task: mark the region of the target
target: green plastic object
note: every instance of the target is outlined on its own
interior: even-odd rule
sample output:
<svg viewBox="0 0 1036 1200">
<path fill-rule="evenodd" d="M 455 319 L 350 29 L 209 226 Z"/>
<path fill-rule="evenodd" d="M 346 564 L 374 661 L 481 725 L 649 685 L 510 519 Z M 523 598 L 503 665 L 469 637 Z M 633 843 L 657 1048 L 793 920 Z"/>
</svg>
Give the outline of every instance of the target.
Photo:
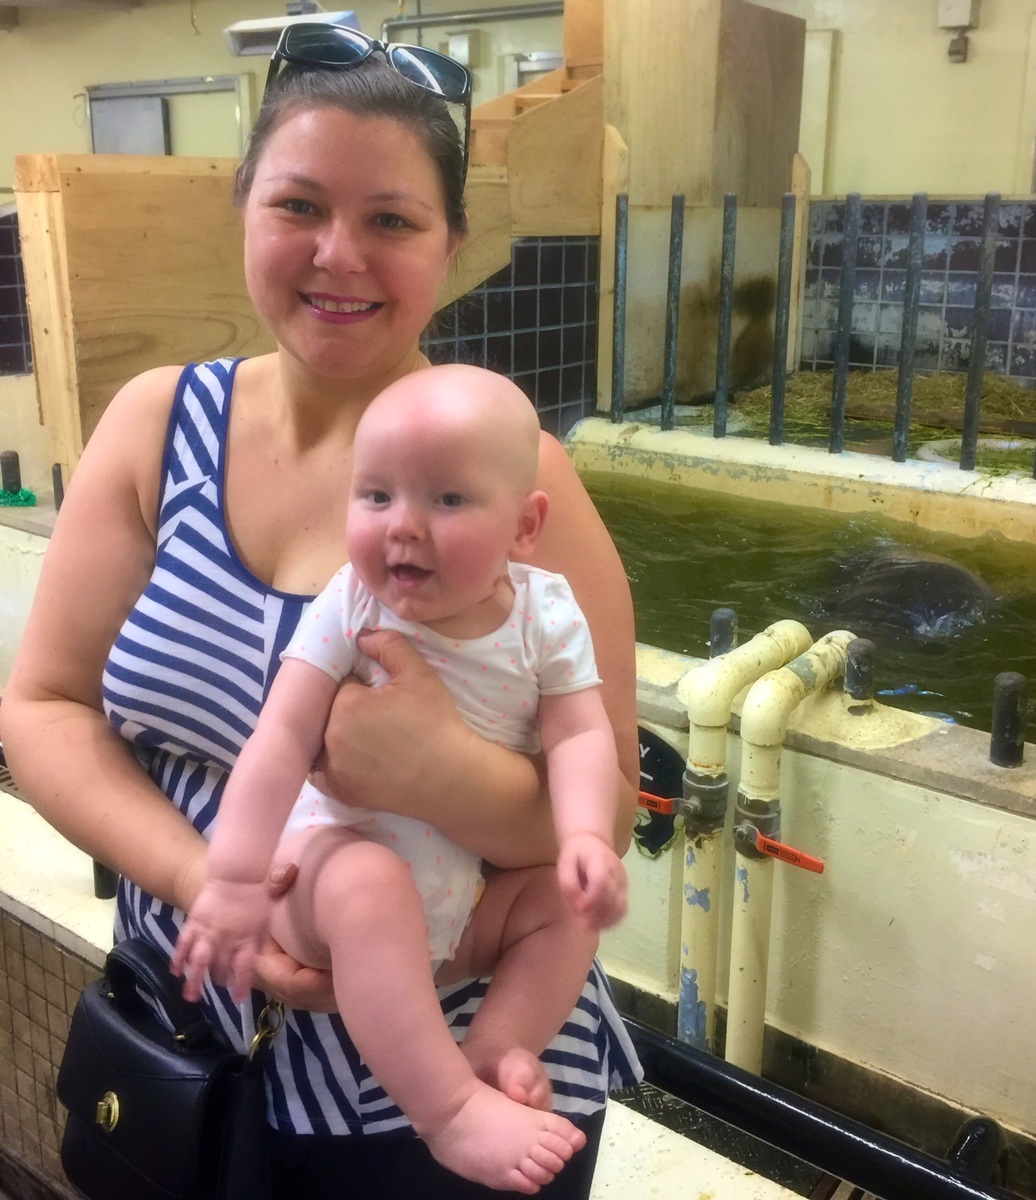
<svg viewBox="0 0 1036 1200">
<path fill-rule="evenodd" d="M 26 488 L 22 488 L 15 492 L 0 489 L 0 506 L 19 506 L 28 507 L 35 506 L 36 502 L 36 496 L 32 490 Z"/>
</svg>

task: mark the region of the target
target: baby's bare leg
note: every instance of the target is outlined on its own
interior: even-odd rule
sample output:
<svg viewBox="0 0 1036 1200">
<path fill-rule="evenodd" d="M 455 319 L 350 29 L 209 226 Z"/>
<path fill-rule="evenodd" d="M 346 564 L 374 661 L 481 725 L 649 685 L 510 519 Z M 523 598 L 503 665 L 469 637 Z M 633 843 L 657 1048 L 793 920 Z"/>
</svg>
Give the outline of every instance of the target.
<svg viewBox="0 0 1036 1200">
<path fill-rule="evenodd" d="M 431 976 L 426 927 L 420 898 L 406 865 L 390 850 L 343 830 L 327 827 L 297 835 L 278 856 L 299 863 L 299 877 L 294 887 L 277 906 L 270 930 L 283 947 L 309 965 L 331 967 L 337 1004 L 354 1043 L 382 1087 L 407 1116 L 438 1161 L 456 1173 L 490 1187 L 532 1194 L 551 1180 L 586 1138 L 566 1119 L 519 1104 L 478 1078 L 454 1041 L 442 1015 Z"/>
<path fill-rule="evenodd" d="M 539 1057 L 570 1015 L 586 981 L 599 938 L 581 927 L 560 891 L 554 867 L 542 867 L 499 872 L 491 877 L 471 918 L 454 959 L 438 971 L 437 985 L 491 974 L 490 985 L 461 1046 L 477 1075 L 520 1103 L 545 1110 L 551 1107 L 552 1089 Z"/>
</svg>

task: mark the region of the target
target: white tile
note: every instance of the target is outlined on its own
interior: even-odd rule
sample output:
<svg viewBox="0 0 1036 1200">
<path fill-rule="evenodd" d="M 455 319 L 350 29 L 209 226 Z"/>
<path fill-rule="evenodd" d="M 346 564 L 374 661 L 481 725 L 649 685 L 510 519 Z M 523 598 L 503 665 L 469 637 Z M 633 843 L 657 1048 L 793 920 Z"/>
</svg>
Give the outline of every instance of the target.
<svg viewBox="0 0 1036 1200">
<path fill-rule="evenodd" d="M 788 1200 L 797 1194 L 749 1170 L 617 1103 L 610 1103 L 607 1109 L 599 1159 L 590 1200 Z"/>
</svg>

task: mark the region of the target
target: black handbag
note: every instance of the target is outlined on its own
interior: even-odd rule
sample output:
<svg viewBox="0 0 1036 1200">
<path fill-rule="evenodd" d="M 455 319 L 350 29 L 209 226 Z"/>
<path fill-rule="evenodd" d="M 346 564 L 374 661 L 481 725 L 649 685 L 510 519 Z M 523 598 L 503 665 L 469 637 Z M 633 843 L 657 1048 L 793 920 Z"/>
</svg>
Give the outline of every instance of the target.
<svg viewBox="0 0 1036 1200">
<path fill-rule="evenodd" d="M 216 1037 L 199 1007 L 186 1001 L 162 954 L 142 938 L 121 941 L 107 956 L 104 977 L 85 988 L 75 1008 L 57 1080 L 57 1096 L 69 1111 L 61 1146 L 61 1161 L 70 1182 L 89 1200 L 260 1200 L 269 1195 L 264 1094 L 261 1059 L 283 1016 L 279 1005 L 267 1005 L 248 1055 L 234 1052 Z M 160 1005 L 173 1028 L 167 1028 L 143 998 L 144 993 Z"/>
</svg>

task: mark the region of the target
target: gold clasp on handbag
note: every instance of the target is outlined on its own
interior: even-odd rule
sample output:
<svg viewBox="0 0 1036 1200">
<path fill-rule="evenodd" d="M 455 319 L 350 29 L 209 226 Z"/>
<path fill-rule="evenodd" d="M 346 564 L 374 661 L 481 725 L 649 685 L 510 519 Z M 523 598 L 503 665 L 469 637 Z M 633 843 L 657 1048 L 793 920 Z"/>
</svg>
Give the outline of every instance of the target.
<svg viewBox="0 0 1036 1200">
<path fill-rule="evenodd" d="M 284 1022 L 284 1008 L 283 1003 L 277 1000 L 270 1000 L 263 1009 L 257 1022 L 256 1031 L 248 1050 L 247 1056 L 250 1061 L 264 1042 L 276 1036 Z"/>
<path fill-rule="evenodd" d="M 119 1101 L 117 1096 L 114 1092 L 108 1091 L 101 1098 L 96 1105 L 95 1122 L 107 1133 L 112 1132 L 118 1123 L 119 1117 Z"/>
</svg>

